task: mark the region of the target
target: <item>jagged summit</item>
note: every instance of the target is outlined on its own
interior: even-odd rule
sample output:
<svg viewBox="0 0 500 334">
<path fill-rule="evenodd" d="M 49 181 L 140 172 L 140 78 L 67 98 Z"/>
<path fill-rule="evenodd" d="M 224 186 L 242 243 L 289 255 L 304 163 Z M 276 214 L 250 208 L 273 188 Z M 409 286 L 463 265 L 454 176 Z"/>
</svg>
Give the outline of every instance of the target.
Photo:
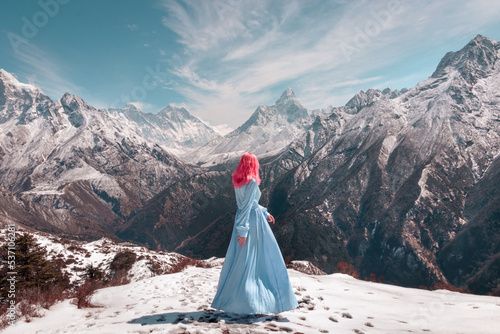
<svg viewBox="0 0 500 334">
<path fill-rule="evenodd" d="M 158 115 L 166 116 L 170 116 L 177 115 L 177 116 L 182 118 L 195 120 L 199 121 L 199 119 L 190 114 L 188 110 L 183 107 L 179 108 L 171 105 L 168 105 L 168 106 L 159 111 Z"/>
<path fill-rule="evenodd" d="M 270 106 L 262 105 L 258 106 L 254 112 L 247 121 L 235 130 L 229 133 L 224 137 L 210 142 L 202 148 L 198 149 L 195 153 L 184 157 L 194 163 L 198 163 L 209 166 L 215 164 L 225 163 L 233 159 L 238 159 L 242 152 L 249 151 L 260 156 L 268 156 L 278 152 L 303 133 L 314 121 L 318 113 L 323 113 L 323 111 L 319 111 L 315 113 L 304 108 L 297 99 L 293 90 L 289 87 L 281 95 L 274 105 Z"/>
<path fill-rule="evenodd" d="M 279 99 L 274 103 L 277 105 L 281 105 L 289 103 L 291 101 L 297 102 L 295 94 L 292 88 L 287 88 L 282 94 Z"/>
<path fill-rule="evenodd" d="M 356 114 L 359 110 L 380 99 L 393 99 L 409 90 L 404 88 L 400 91 L 396 89 L 396 91 L 388 87 L 383 90 L 375 89 L 369 89 L 365 92 L 362 90 L 356 94 L 353 98 L 346 103 L 344 111 L 350 114 Z"/>
<path fill-rule="evenodd" d="M 134 112 L 138 113 L 139 112 L 144 112 L 134 104 L 132 103 L 127 103 L 123 108 L 122 106 L 122 110 L 131 111 L 129 112 Z"/>
<path fill-rule="evenodd" d="M 31 91 L 36 92 L 34 91 L 40 92 L 40 90 L 36 86 L 29 84 L 22 83 L 20 82 L 10 73 L 1 68 L 0 69 L 0 90 L 2 90 L 1 86 L 8 86 Z"/>
<path fill-rule="evenodd" d="M 450 71 L 455 70 L 461 74 L 467 82 L 471 84 L 475 83 L 477 79 L 486 77 L 493 70 L 495 63 L 498 59 L 498 51 L 500 48 L 500 43 L 490 39 L 481 35 L 478 35 L 460 50 L 456 52 L 448 52 L 442 59 L 431 77 L 436 78 L 447 75 Z"/>
<path fill-rule="evenodd" d="M 221 137 L 214 129 L 203 122 L 183 107 L 179 108 L 172 105 L 168 105 L 156 113 L 145 112 L 130 103 L 121 108 L 115 108 L 105 109 L 104 112 L 123 118 L 141 135 L 145 138 L 153 142 L 168 148 L 173 153 L 178 154 L 206 144 L 210 140 Z"/>
<path fill-rule="evenodd" d="M 52 103 L 51 99 L 46 95 L 36 86 L 19 82 L 12 74 L 0 68 L 0 125 L 8 121 L 15 118 L 18 124 L 26 124 L 42 115 L 47 116 L 50 114 L 49 108 Z M 33 109 L 29 107 L 33 105 Z"/>
<path fill-rule="evenodd" d="M 11 77 L 13 76 L 8 72 L 1 68 L 0 69 L 0 79 L 3 79 L 10 76 Z"/>
<path fill-rule="evenodd" d="M 297 100 L 294 92 L 291 88 L 287 88 L 282 94 L 275 104 L 276 111 L 280 114 L 286 116 L 289 123 L 293 123 L 298 119 L 300 119 L 308 117 L 307 109 L 303 107 L 301 103 Z"/>
<path fill-rule="evenodd" d="M 60 100 L 62 105 L 64 108 L 68 108 L 73 110 L 80 109 L 95 109 L 95 108 L 89 105 L 80 97 L 76 95 L 66 92 Z"/>
<path fill-rule="evenodd" d="M 96 109 L 88 105 L 84 100 L 77 96 L 66 92 L 63 96 L 60 101 L 64 111 L 64 113 L 68 115 L 68 119 L 73 126 L 77 128 L 85 124 L 85 118 L 84 114 L 88 113 L 90 110 L 94 110 Z"/>
<path fill-rule="evenodd" d="M 279 99 L 275 102 L 275 106 L 279 109 L 281 110 L 290 106 L 294 104 L 302 109 L 304 109 L 304 108 L 299 101 L 298 101 L 292 88 L 287 88 L 282 94 Z"/>
<path fill-rule="evenodd" d="M 10 73 L 1 68 L 0 69 L 0 80 L 5 81 L 9 81 L 17 83 L 19 83 L 19 81 Z"/>
</svg>

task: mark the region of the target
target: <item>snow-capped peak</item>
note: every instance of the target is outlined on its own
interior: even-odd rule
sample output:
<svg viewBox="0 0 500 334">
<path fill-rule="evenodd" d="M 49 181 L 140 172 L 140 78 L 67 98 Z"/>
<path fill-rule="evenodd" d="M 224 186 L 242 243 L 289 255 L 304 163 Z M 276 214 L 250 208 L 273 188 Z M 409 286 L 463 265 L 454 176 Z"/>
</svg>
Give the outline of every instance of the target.
<svg viewBox="0 0 500 334">
<path fill-rule="evenodd" d="M 93 108 L 88 105 L 85 101 L 78 96 L 66 92 L 60 100 L 62 105 L 68 107 L 73 107 L 71 108 L 78 107 Z"/>
<path fill-rule="evenodd" d="M 398 90 L 394 90 L 388 87 L 383 90 L 375 89 L 369 89 L 365 92 L 362 90 L 356 94 L 353 98 L 346 103 L 344 110 L 347 113 L 352 114 L 356 114 L 360 110 L 365 107 L 374 102 L 381 99 L 393 99 L 407 92 L 409 90 L 405 88 Z"/>
<path fill-rule="evenodd" d="M 0 125 L 11 119 L 17 118 L 17 124 L 25 124 L 38 117 L 43 114 L 46 115 L 50 114 L 48 107 L 52 102 L 49 97 L 44 94 L 39 88 L 33 85 L 21 83 L 10 73 L 0 68 Z M 33 107 L 27 107 L 31 105 Z"/>
<path fill-rule="evenodd" d="M 19 82 L 13 75 L 1 68 L 0 69 L 0 80 L 4 81 L 8 81 L 18 83 L 19 85 Z"/>
<path fill-rule="evenodd" d="M 288 108 L 293 105 L 300 109 L 305 109 L 297 99 L 294 92 L 291 88 L 287 88 L 282 94 L 279 99 L 275 102 L 275 105 L 279 111 L 287 111 Z"/>
<path fill-rule="evenodd" d="M 122 107 L 122 110 L 126 111 L 135 112 L 142 112 L 142 110 L 136 106 L 136 105 L 132 103 L 129 103 Z"/>
<path fill-rule="evenodd" d="M 184 157 L 193 163 L 208 166 L 215 164 L 225 163 L 233 159 L 237 160 L 241 156 L 242 152 L 248 151 L 260 156 L 269 156 L 275 154 L 292 142 L 305 132 L 311 125 L 314 121 L 317 115 L 322 113 L 322 111 L 309 111 L 301 105 L 296 98 L 293 90 L 289 88 L 282 93 L 282 95 L 273 106 L 259 105 L 249 119 L 242 125 L 222 138 L 213 141 L 196 151 L 195 154 L 185 155 Z"/>
<path fill-rule="evenodd" d="M 162 109 L 158 114 L 158 115 L 163 116 L 168 116 L 170 117 L 176 115 L 179 117 L 186 119 L 194 119 L 195 117 L 190 114 L 185 108 L 181 107 L 182 108 L 175 107 L 171 105 L 168 105 L 168 106 Z M 196 120 L 198 120 L 197 117 Z"/>
<path fill-rule="evenodd" d="M 86 110 L 94 110 L 94 108 L 90 106 L 78 96 L 67 93 L 65 93 L 60 101 L 62 106 L 64 110 L 64 113 L 68 115 L 68 118 L 72 125 L 77 128 L 84 124 L 85 116 L 84 118 L 83 112 Z"/>
<path fill-rule="evenodd" d="M 345 106 L 345 111 L 350 114 L 356 114 L 358 111 L 372 102 L 380 98 L 383 93 L 379 90 L 374 89 L 370 89 L 366 91 L 366 93 L 362 90 L 359 92 L 348 101 Z"/>
<path fill-rule="evenodd" d="M 445 75 L 453 69 L 458 71 L 468 83 L 474 83 L 477 79 L 486 77 L 493 69 L 498 58 L 498 51 L 500 48 L 500 43 L 492 40 L 481 35 L 478 35 L 460 50 L 456 52 L 449 52 L 443 57 L 432 76 L 432 78 L 438 78 Z"/>
<path fill-rule="evenodd" d="M 308 117 L 307 109 L 302 106 L 300 102 L 296 99 L 294 91 L 290 87 L 283 92 L 280 98 L 276 101 L 275 106 L 278 113 L 286 116 L 289 123 L 293 123 L 298 119 L 300 119 Z"/>
<path fill-rule="evenodd" d="M 287 88 L 282 94 L 278 100 L 276 101 L 276 105 L 281 105 L 290 103 L 291 101 L 296 102 L 297 102 L 295 94 L 292 88 Z"/>
<path fill-rule="evenodd" d="M 4 86 L 8 86 L 17 88 L 23 90 L 35 91 L 39 91 L 39 90 L 36 86 L 19 82 L 12 74 L 0 68 L 0 83 L 3 83 Z"/>
</svg>

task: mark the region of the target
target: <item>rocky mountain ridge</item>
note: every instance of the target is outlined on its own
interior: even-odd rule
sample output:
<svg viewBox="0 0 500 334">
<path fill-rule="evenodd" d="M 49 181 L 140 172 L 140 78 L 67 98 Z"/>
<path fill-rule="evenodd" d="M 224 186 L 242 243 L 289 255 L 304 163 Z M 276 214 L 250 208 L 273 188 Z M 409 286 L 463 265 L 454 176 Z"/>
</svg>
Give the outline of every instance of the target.
<svg viewBox="0 0 500 334">
<path fill-rule="evenodd" d="M 133 128 L 143 137 L 154 143 L 159 144 L 171 152 L 178 154 L 184 154 L 209 142 L 222 136 L 217 129 L 209 126 L 196 117 L 192 115 L 184 108 L 175 107 L 170 105 L 162 109 L 156 114 L 144 112 L 132 104 L 128 104 L 122 108 L 116 108 L 104 109 L 103 111 L 116 118 L 121 119 L 121 122 L 126 123 Z"/>
<path fill-rule="evenodd" d="M 5 194 L 1 208 L 5 220 L 14 219 L 33 227 L 43 227 L 48 231 L 57 231 L 69 236 L 86 238 L 91 237 L 113 236 L 113 229 L 127 216 L 167 185 L 191 173 L 192 169 L 158 146 L 141 137 L 135 130 L 120 121 L 90 106 L 79 97 L 67 93 L 55 103 L 36 87 L 20 83 L 11 75 L 0 69 L 0 118 L 2 122 L 0 126 L 0 183 Z M 14 209 L 6 203 L 17 203 Z"/>
</svg>

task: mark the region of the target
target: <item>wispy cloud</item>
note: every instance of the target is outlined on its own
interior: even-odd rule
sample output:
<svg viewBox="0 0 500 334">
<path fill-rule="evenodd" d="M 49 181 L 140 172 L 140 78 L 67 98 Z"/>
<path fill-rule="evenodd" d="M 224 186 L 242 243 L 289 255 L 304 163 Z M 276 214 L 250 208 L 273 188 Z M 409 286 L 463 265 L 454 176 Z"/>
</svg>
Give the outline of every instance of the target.
<svg viewBox="0 0 500 334">
<path fill-rule="evenodd" d="M 201 51 L 213 50 L 219 46 L 224 42 L 232 42 L 238 39 L 250 37 L 251 32 L 262 22 L 256 14 L 262 13 L 262 5 L 266 5 L 264 1 L 226 0 L 204 1 L 186 0 L 182 3 L 172 0 L 164 0 L 163 5 L 169 14 L 163 20 L 163 24 L 178 34 L 180 38 L 179 42 L 185 45 L 188 51 L 196 52 Z"/>
<path fill-rule="evenodd" d="M 136 24 L 128 24 L 127 27 L 129 30 L 134 31 L 138 30 L 138 25 Z"/>
<path fill-rule="evenodd" d="M 240 125 L 260 102 L 271 102 L 279 96 L 282 85 L 291 86 L 313 109 L 344 100 L 365 85 L 378 85 L 388 80 L 381 72 L 427 48 L 433 48 L 446 38 L 469 35 L 483 25 L 495 20 L 500 11 L 500 5 L 484 0 L 449 2 L 391 0 L 374 2 L 365 0 L 351 1 L 288 1 L 280 2 L 268 0 L 249 1 L 237 0 L 198 1 L 190 0 L 181 1 L 165 0 L 161 3 L 166 11 L 162 23 L 177 34 L 179 43 L 184 46 L 183 53 L 176 58 L 171 74 L 176 77 L 177 85 L 175 89 L 186 97 L 189 108 L 201 117 L 217 122 L 231 122 L 232 126 Z M 404 72 L 400 77 L 409 77 L 412 73 Z"/>
<path fill-rule="evenodd" d="M 81 94 L 83 88 L 68 80 L 67 77 L 61 73 L 63 72 L 61 66 L 56 64 L 52 55 L 39 48 L 33 44 L 29 43 L 21 43 L 14 53 L 17 59 L 24 63 L 24 73 L 19 73 L 26 77 L 33 84 L 39 87 L 53 99 L 58 100 L 64 93 L 68 92 L 74 94 Z"/>
</svg>

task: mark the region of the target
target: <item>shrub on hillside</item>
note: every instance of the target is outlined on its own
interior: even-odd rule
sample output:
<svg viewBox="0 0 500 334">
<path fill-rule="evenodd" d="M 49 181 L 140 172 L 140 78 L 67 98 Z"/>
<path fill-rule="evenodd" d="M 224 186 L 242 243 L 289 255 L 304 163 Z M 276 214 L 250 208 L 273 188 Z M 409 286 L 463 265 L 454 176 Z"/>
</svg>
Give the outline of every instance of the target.
<svg viewBox="0 0 500 334">
<path fill-rule="evenodd" d="M 48 261 L 46 249 L 40 246 L 32 235 L 25 233 L 17 236 L 15 240 L 15 268 L 9 268 L 5 266 L 0 269 L 0 293 L 1 299 L 0 316 L 5 319 L 4 315 L 7 310 L 5 303 L 9 302 L 8 296 L 10 288 L 7 271 L 16 271 L 15 292 L 17 311 L 16 318 L 25 317 L 25 321 L 30 321 L 31 318 L 40 316 L 40 309 L 43 308 L 47 309 L 56 302 L 65 298 L 65 291 L 69 286 L 69 279 L 63 275 L 61 268 L 58 265 L 61 261 Z M 7 258 L 8 252 L 6 244 L 0 250 L 0 254 L 3 260 Z M 5 324 L 4 320 L 1 324 Z"/>
<path fill-rule="evenodd" d="M 74 299 L 72 303 L 76 305 L 80 309 L 82 308 L 99 307 L 91 303 L 91 299 L 97 289 L 102 286 L 102 282 L 95 279 L 86 279 L 83 284 L 78 287 L 75 291 L 73 295 Z"/>
<path fill-rule="evenodd" d="M 355 278 L 359 278 L 359 276 L 353 265 L 346 262 L 339 262 L 337 265 L 338 272 L 341 273 L 349 275 Z"/>
<path fill-rule="evenodd" d="M 117 253 L 110 264 L 110 268 L 111 274 L 110 280 L 108 284 L 112 286 L 121 285 L 129 283 L 130 281 L 128 278 L 128 273 L 136 261 L 137 257 L 136 254 L 130 251 L 126 251 Z"/>
</svg>

